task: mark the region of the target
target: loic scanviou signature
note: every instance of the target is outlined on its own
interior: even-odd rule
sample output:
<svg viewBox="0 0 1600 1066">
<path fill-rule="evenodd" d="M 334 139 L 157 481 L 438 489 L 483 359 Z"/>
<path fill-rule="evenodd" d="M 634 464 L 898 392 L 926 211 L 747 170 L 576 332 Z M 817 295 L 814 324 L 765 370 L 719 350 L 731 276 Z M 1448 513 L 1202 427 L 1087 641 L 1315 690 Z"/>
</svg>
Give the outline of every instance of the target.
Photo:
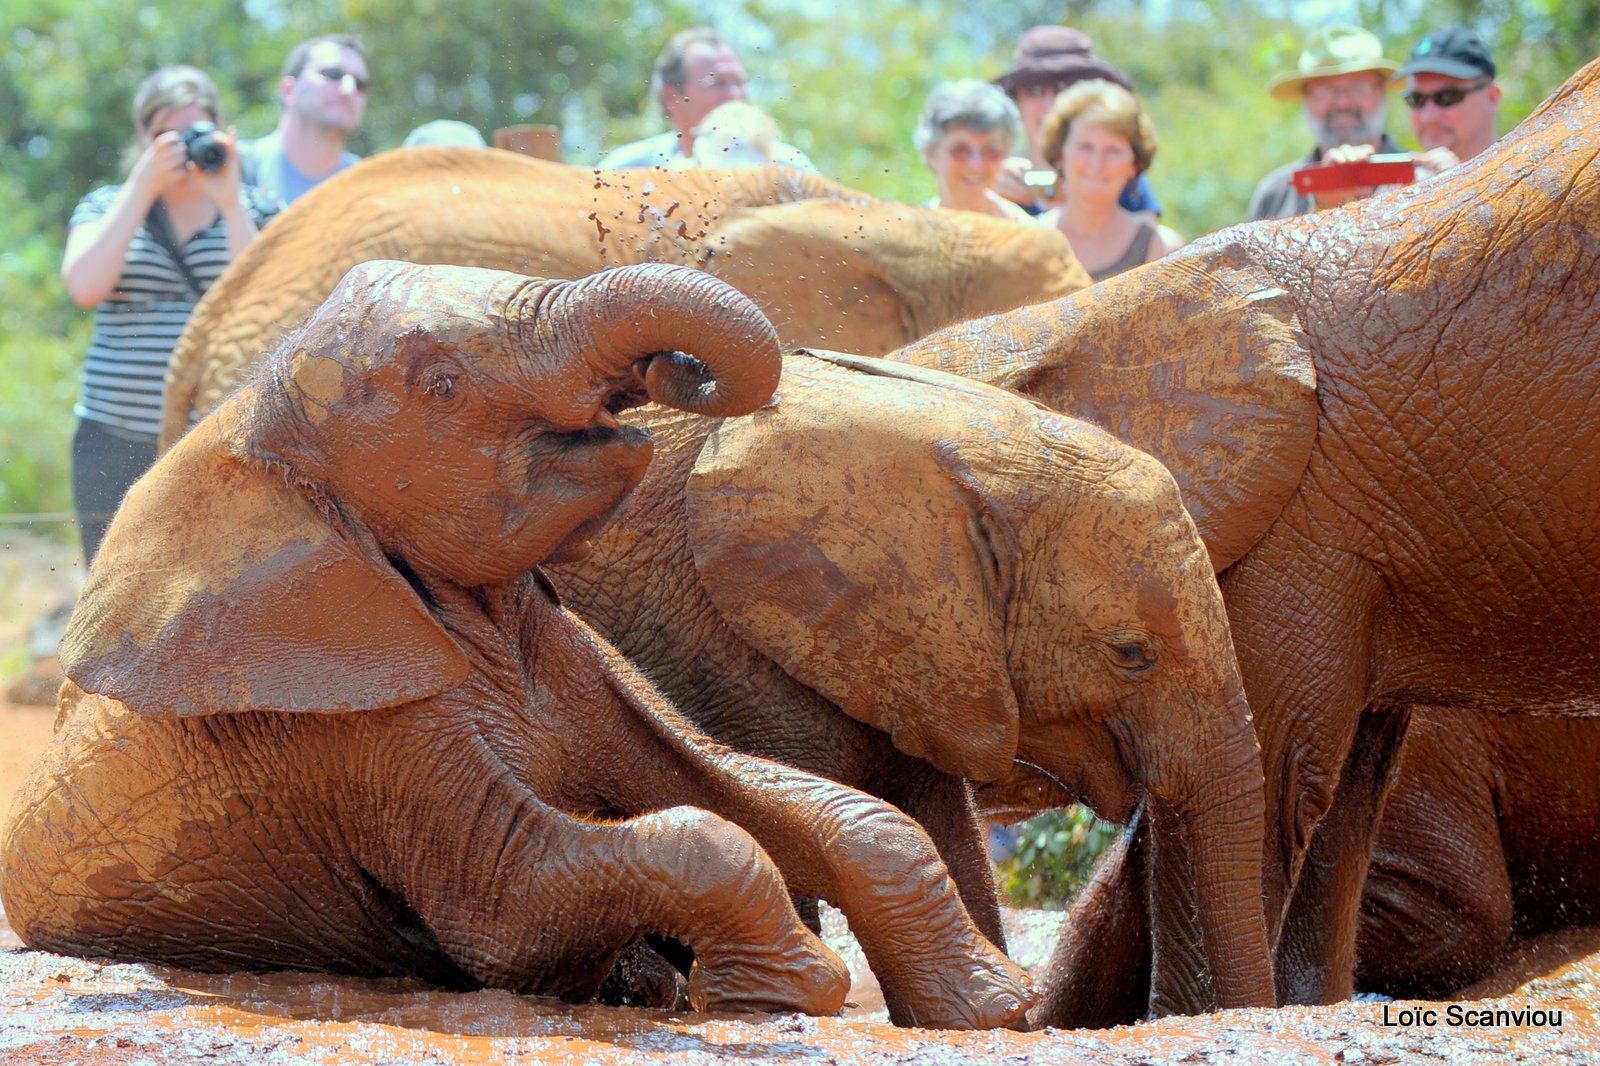
<svg viewBox="0 0 1600 1066">
<path fill-rule="evenodd" d="M 1559 1009 L 1550 1010 L 1535 1008 L 1530 1004 L 1517 1008 L 1495 1007 L 1476 1007 L 1464 1004 L 1451 1004 L 1441 1009 L 1433 1007 L 1404 1007 L 1387 1003 L 1383 1005 L 1381 1024 L 1386 1027 L 1436 1027 L 1442 1025 L 1449 1027 L 1482 1027 L 1486 1028 L 1531 1027 L 1560 1028 L 1563 1024 L 1563 1011 Z"/>
</svg>

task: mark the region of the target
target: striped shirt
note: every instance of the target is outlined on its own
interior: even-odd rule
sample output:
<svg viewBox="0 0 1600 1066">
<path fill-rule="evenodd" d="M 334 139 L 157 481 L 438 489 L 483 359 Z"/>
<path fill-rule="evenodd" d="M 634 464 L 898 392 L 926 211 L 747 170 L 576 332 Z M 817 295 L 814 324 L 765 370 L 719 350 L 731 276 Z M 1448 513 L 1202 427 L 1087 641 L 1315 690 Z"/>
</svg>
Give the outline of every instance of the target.
<svg viewBox="0 0 1600 1066">
<path fill-rule="evenodd" d="M 79 398 L 73 411 L 77 417 L 102 423 L 127 433 L 155 436 L 159 431 L 164 385 L 169 357 L 199 299 L 169 253 L 142 223 L 131 240 L 119 282 L 111 296 L 97 307 Z M 214 224 L 193 236 L 181 249 L 185 261 L 202 286 L 210 287 L 230 262 L 225 221 L 219 216 Z M 92 191 L 79 202 L 70 219 L 69 228 L 105 217 L 121 187 L 107 186 Z M 276 204 L 251 186 L 241 189 L 241 199 L 259 227 L 277 212 Z"/>
</svg>

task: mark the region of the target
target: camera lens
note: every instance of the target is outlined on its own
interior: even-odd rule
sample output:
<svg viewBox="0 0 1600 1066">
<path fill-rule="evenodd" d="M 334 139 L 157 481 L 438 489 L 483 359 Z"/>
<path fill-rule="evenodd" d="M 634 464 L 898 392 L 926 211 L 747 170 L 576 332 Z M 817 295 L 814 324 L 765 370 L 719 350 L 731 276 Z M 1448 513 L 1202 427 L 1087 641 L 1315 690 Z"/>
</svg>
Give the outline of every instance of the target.
<svg viewBox="0 0 1600 1066">
<path fill-rule="evenodd" d="M 188 159 L 200 169 L 207 172 L 219 170 L 226 163 L 227 153 L 222 144 L 215 139 L 215 125 L 208 122 L 197 123 L 180 135 L 186 146 Z"/>
</svg>

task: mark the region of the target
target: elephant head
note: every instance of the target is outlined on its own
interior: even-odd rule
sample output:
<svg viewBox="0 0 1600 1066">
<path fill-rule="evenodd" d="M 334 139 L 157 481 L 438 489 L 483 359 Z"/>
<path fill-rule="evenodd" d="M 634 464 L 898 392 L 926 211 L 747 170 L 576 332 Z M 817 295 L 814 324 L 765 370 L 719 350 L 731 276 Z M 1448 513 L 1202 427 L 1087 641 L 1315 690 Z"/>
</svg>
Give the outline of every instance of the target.
<svg viewBox="0 0 1600 1066">
<path fill-rule="evenodd" d="M 1099 429 L 978 383 L 876 360 L 828 355 L 789 360 L 778 402 L 746 420 L 713 429 L 689 480 L 689 528 L 697 573 L 717 608 L 743 637 L 850 716 L 889 732 L 897 748 L 979 783 L 1005 777 L 1018 759 L 1039 768 L 1107 818 L 1126 819 L 1143 800 L 1156 834 L 1155 942 L 1161 966 L 1150 1004 L 1158 1012 L 1269 1003 L 1272 979 L 1260 891 L 1263 798 L 1259 756 L 1210 559 L 1163 465 Z"/>
<path fill-rule="evenodd" d="M 1063 235 L 1053 227 L 1026 226 L 969 212 L 936 210 L 896 203 L 815 201 L 734 210 L 707 236 L 704 267 L 754 298 L 772 319 L 786 347 L 813 346 L 840 349 L 861 355 L 882 355 L 952 323 L 1058 298 L 1086 287 L 1091 282 Z"/>
<path fill-rule="evenodd" d="M 212 477 L 206 495 L 159 477 L 140 480 L 123 504 L 142 521 L 114 523 L 91 575 L 84 602 L 116 605 L 113 611 L 79 611 L 67 632 L 61 656 L 70 676 L 87 690 L 188 715 L 242 707 L 277 710 L 380 707 L 442 691 L 461 680 L 467 665 L 423 609 L 417 593 L 438 583 L 467 588 L 509 581 L 545 561 L 576 557 L 642 477 L 653 448 L 647 433 L 618 423 L 617 411 L 651 400 L 707 415 L 744 415 L 769 399 L 781 371 L 776 336 L 759 309 L 720 281 L 685 267 L 630 267 L 575 282 L 547 281 L 481 269 L 374 262 L 353 269 L 323 307 L 265 363 L 266 381 L 244 388 L 180 443 Z M 368 638 L 352 631 L 354 605 L 390 620 L 388 656 L 346 654 Z M 197 641 L 236 647 L 227 662 L 184 670 L 181 649 Z M 662 313 L 691 303 L 704 310 L 687 324 Z M 222 526 L 253 531 L 241 538 L 211 535 Z"/>
</svg>

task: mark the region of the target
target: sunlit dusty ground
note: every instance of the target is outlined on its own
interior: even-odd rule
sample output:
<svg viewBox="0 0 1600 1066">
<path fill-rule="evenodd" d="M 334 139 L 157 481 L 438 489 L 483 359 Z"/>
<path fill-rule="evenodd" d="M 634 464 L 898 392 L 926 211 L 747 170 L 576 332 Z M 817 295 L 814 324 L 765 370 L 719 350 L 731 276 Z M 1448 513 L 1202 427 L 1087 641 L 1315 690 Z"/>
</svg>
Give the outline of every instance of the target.
<svg viewBox="0 0 1600 1066">
<path fill-rule="evenodd" d="M 809 1064 L 1252 1063 L 1600 1063 L 1600 929 L 1577 930 L 1523 944 L 1498 976 L 1471 992 L 1486 999 L 1469 1006 L 1560 1012 L 1561 1025 L 1450 1026 L 1446 1004 L 1345 1004 L 1329 1007 L 1230 1012 L 1105 1031 L 961 1034 L 892 1028 L 884 1020 L 876 989 L 834 914 L 827 931 L 857 975 L 850 1018 L 830 1019 L 712 1016 L 570 1006 L 506 993 L 450 994 L 400 982 L 372 982 L 305 974 L 205 975 L 144 965 L 94 963 L 24 950 L 0 922 L 0 1043 L 0 1063 L 9 1064 L 370 1063 L 681 1063 L 770 1061 Z M 56 561 L 48 546 L 13 541 L 0 546 L 0 664 L 74 569 L 69 554 Z M 51 710 L 0 702 L 0 825 L 25 768 L 49 737 Z M 1012 954 L 1032 969 L 1046 958 L 1057 917 L 1039 912 L 1009 914 Z M 1383 1022 L 1417 1006 L 1438 1011 L 1436 1025 L 1392 1026 Z"/>
</svg>

